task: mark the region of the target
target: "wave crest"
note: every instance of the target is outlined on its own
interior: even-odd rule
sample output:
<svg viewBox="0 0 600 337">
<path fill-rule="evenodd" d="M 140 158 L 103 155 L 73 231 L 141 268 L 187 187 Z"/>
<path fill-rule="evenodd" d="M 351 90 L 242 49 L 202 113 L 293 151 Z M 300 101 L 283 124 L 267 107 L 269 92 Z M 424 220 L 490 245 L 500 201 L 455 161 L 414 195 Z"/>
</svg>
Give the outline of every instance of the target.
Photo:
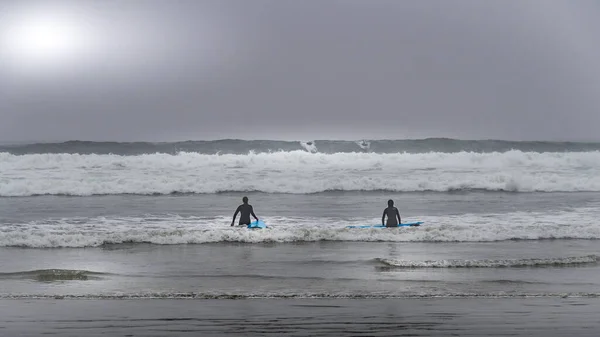
<svg viewBox="0 0 600 337">
<path fill-rule="evenodd" d="M 142 195 L 188 193 L 251 192 L 310 194 L 328 191 L 387 191 L 406 192 L 429 191 L 444 192 L 462 190 L 504 191 L 517 192 L 557 192 L 600 191 L 600 152 L 572 153 L 530 153 L 515 151 L 500 153 L 474 153 L 470 152 L 450 153 L 395 154 L 353 153 L 323 154 L 296 150 L 295 152 L 253 153 L 245 155 L 207 155 L 183 152 L 176 155 L 154 154 L 135 156 L 59 154 L 14 155 L 0 152 L 0 196 L 66 195 L 81 196 L 111 194 L 138 194 Z"/>
<path fill-rule="evenodd" d="M 9 246 L 39 248 L 64 247 L 95 247 L 105 245 L 131 243 L 146 243 L 164 245 L 217 243 L 222 242 L 240 242 L 244 243 L 342 241 L 367 242 L 488 242 L 512 240 L 581 239 L 600 240 L 600 228 L 597 223 L 600 212 L 596 207 L 583 207 L 572 210 L 552 213 L 542 212 L 520 212 L 497 214 L 466 214 L 458 216 L 424 216 L 419 218 L 426 224 L 418 227 L 388 229 L 376 228 L 354 229 L 345 226 L 374 222 L 371 218 L 344 220 L 333 218 L 307 218 L 263 217 L 268 226 L 265 230 L 252 230 L 229 226 L 230 216 L 224 216 L 216 218 L 186 217 L 172 215 L 154 215 L 147 219 L 143 217 L 104 217 L 53 219 L 17 224 L 0 224 L 0 246 Z M 471 265 L 491 263 L 488 261 L 470 261 Z M 531 263 L 526 261 L 505 261 L 504 263 Z M 446 265 L 450 262 L 434 262 L 430 264 Z"/>
<path fill-rule="evenodd" d="M 103 275 L 105 273 L 101 273 L 84 270 L 53 269 L 40 269 L 42 270 L 37 270 L 18 272 L 0 273 L 0 279 L 31 279 L 42 282 L 66 281 L 75 280 L 86 280 L 99 278 L 99 275 Z"/>
<path fill-rule="evenodd" d="M 576 265 L 597 263 L 599 258 L 595 255 L 582 256 L 559 258 L 538 258 L 493 260 L 489 259 L 475 260 L 445 260 L 417 261 L 390 259 L 382 258 L 376 260 L 388 266 L 400 268 L 505 268 L 528 267 L 551 267 L 572 266 Z"/>
<path fill-rule="evenodd" d="M 228 154 L 267 153 L 277 151 L 309 151 L 306 146 L 308 142 L 290 141 L 222 139 L 220 140 L 200 141 L 164 142 L 157 143 L 143 142 L 110 142 L 70 141 L 59 143 L 14 144 L 0 144 L 0 152 L 6 152 L 14 154 L 43 154 L 50 153 L 135 155 L 161 153 L 174 155 L 180 152 L 191 152 L 205 154 Z M 383 153 L 416 153 L 437 152 L 452 153 L 465 151 L 483 153 L 517 150 L 527 152 L 572 152 L 595 151 L 600 150 L 600 143 L 560 142 L 525 141 L 479 140 L 463 140 L 443 138 L 428 138 L 422 139 L 388 140 L 364 140 L 356 141 L 334 140 L 321 140 L 311 141 L 310 148 L 317 152 L 329 154 L 334 153 L 368 152 Z"/>
</svg>

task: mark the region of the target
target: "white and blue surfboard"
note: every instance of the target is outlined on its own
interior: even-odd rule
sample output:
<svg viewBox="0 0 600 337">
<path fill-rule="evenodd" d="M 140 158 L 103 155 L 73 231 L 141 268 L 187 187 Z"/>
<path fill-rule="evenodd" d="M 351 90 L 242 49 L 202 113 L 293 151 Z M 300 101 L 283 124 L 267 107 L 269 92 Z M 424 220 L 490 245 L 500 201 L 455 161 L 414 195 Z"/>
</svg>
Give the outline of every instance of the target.
<svg viewBox="0 0 600 337">
<path fill-rule="evenodd" d="M 346 226 L 346 228 L 387 228 L 386 226 L 380 225 L 360 225 L 356 226 Z M 409 223 L 404 223 L 398 224 L 398 227 L 417 227 L 424 223 L 425 222 L 411 222 Z"/>
<path fill-rule="evenodd" d="M 259 220 L 257 221 L 252 222 L 246 226 L 248 227 L 246 228 L 253 229 L 262 229 L 267 227 L 265 223 L 263 221 Z"/>
</svg>

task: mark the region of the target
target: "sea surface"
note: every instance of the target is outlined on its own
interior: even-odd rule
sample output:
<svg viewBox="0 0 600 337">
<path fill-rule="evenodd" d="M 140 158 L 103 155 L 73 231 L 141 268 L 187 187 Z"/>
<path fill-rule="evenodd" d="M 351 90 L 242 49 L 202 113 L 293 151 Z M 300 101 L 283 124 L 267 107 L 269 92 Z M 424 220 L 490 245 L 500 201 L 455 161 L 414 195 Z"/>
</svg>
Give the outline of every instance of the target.
<svg viewBox="0 0 600 337">
<path fill-rule="evenodd" d="M 72 142 L 49 144 L 0 145 L 0 336 L 53 334 L 65 336 L 96 335 L 136 336 L 231 335 L 341 336 L 346 335 L 487 335 L 600 336 L 600 191 L 600 143 L 469 141 L 446 139 L 411 140 L 307 141 L 298 142 L 226 140 L 171 143 L 118 143 Z M 423 221 L 421 227 L 352 229 L 345 226 L 379 224 L 388 199 L 394 199 L 404 222 Z M 229 225 L 243 195 L 248 197 L 258 217 L 267 223 L 267 229 L 253 230 Z"/>
</svg>

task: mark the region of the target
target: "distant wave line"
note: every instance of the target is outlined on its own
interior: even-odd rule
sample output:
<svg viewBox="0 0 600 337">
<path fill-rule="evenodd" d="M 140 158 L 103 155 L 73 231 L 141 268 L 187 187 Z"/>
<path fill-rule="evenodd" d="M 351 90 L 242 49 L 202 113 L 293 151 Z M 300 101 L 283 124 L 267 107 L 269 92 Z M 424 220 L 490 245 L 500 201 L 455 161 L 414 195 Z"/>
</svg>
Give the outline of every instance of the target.
<svg viewBox="0 0 600 337">
<path fill-rule="evenodd" d="M 13 154 L 71 153 L 88 154 L 106 154 L 133 155 L 159 153 L 176 154 L 180 152 L 193 152 L 207 154 L 246 154 L 250 152 L 305 151 L 315 153 L 338 153 L 361 152 L 386 153 L 400 153 L 453 152 L 470 151 L 483 153 L 490 152 L 504 152 L 514 150 L 537 152 L 583 152 L 600 150 L 600 142 L 521 141 L 493 140 L 463 140 L 447 138 L 424 138 L 426 139 L 374 140 L 365 139 L 353 140 L 307 140 L 301 141 L 225 139 L 200 141 L 161 142 L 113 142 L 71 141 L 55 143 L 9 144 L 0 145 L 0 152 L 7 152 Z"/>
</svg>

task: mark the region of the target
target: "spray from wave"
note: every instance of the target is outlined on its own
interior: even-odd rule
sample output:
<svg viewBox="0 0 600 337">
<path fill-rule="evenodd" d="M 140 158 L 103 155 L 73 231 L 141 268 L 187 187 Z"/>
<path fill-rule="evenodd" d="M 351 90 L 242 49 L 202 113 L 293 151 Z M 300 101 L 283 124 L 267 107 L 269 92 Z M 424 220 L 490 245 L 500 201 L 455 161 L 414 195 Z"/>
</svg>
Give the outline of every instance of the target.
<svg viewBox="0 0 600 337">
<path fill-rule="evenodd" d="M 304 150 L 305 150 L 310 153 L 317 153 L 318 151 L 317 146 L 316 148 L 315 142 L 311 141 L 307 141 L 309 142 L 300 142 L 300 144 Z"/>
<path fill-rule="evenodd" d="M 371 144 L 370 142 L 366 140 L 361 140 L 363 141 L 357 141 L 356 143 L 361 149 L 365 151 L 369 151 L 370 149 Z"/>
</svg>

